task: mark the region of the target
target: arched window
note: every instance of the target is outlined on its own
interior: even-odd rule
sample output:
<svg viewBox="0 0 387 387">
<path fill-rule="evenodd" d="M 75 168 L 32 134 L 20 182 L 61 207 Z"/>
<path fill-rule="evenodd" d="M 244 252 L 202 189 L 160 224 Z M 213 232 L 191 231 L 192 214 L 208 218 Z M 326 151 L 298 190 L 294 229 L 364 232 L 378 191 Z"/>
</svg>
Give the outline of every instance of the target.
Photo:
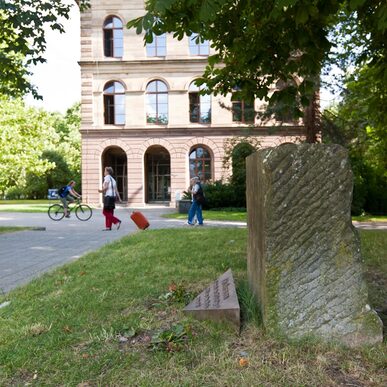
<svg viewBox="0 0 387 387">
<path fill-rule="evenodd" d="M 209 41 L 207 40 L 202 41 L 197 33 L 193 33 L 192 35 L 188 37 L 189 41 L 189 45 L 190 53 L 191 55 L 200 56 L 208 56 L 209 54 Z"/>
<path fill-rule="evenodd" d="M 194 82 L 191 82 L 189 89 L 189 94 L 190 116 L 190 122 L 205 123 L 211 123 L 211 95 L 205 94 L 207 95 L 200 95 L 198 91 L 206 89 L 206 85 L 204 84 L 200 86 L 196 86 Z"/>
<path fill-rule="evenodd" d="M 212 179 L 212 162 L 211 155 L 208 149 L 200 145 L 193 148 L 192 149 L 189 155 L 189 160 L 190 178 L 196 176 L 200 176 L 202 183 Z"/>
<path fill-rule="evenodd" d="M 153 34 L 153 39 L 152 43 L 148 43 L 146 44 L 146 48 L 147 56 L 150 57 L 165 57 L 166 55 L 166 35 L 165 33 L 163 34 L 158 36 L 158 35 Z"/>
<path fill-rule="evenodd" d="M 105 124 L 121 125 L 125 124 L 125 91 L 124 86 L 119 82 L 113 81 L 107 83 L 104 88 L 104 120 Z"/>
<path fill-rule="evenodd" d="M 108 16 L 105 21 L 103 26 L 104 44 L 104 55 L 107 57 L 112 57 L 121 58 L 123 55 L 123 23 L 118 17 L 114 16 Z"/>
<path fill-rule="evenodd" d="M 168 89 L 165 83 L 159 80 L 155 80 L 150 82 L 147 86 L 146 91 L 146 117 L 147 123 L 158 124 L 168 124 Z"/>
</svg>

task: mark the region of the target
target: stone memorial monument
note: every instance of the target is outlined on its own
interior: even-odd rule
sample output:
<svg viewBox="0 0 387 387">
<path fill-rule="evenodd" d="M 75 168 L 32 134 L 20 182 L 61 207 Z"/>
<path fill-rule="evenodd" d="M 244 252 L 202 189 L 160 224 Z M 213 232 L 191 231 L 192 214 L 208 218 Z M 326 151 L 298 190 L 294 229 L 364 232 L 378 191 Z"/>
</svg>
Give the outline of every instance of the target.
<svg viewBox="0 0 387 387">
<path fill-rule="evenodd" d="M 346 150 L 338 145 L 308 144 L 286 144 L 278 147 L 261 150 L 247 158 L 248 262 L 249 283 L 261 306 L 263 321 L 268 330 L 283 334 L 290 338 L 299 338 L 309 335 L 336 340 L 350 346 L 382 342 L 382 324 L 378 316 L 367 304 L 367 288 L 362 276 L 360 241 L 357 233 L 352 225 L 350 212 L 352 196 L 353 179 Z"/>
<path fill-rule="evenodd" d="M 231 324 L 236 327 L 239 332 L 240 326 L 240 308 L 236 292 L 235 286 L 231 269 L 230 269 L 217 279 L 191 302 L 191 303 L 184 308 L 184 312 L 200 320 L 211 320 L 219 322 L 226 322 Z"/>
</svg>

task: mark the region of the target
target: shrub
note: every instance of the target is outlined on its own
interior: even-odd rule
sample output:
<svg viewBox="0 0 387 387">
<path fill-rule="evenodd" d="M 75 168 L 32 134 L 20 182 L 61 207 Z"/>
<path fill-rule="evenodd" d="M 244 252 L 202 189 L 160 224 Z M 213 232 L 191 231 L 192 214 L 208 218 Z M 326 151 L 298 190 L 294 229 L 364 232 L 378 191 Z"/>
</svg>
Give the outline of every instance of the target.
<svg viewBox="0 0 387 387">
<path fill-rule="evenodd" d="M 237 207 L 246 207 L 245 191 L 241 194 L 236 188 L 233 184 L 227 183 L 223 183 L 220 181 L 216 181 L 216 182 L 205 185 L 204 190 L 206 198 L 206 203 L 204 207 L 208 209 L 212 208 Z"/>
</svg>

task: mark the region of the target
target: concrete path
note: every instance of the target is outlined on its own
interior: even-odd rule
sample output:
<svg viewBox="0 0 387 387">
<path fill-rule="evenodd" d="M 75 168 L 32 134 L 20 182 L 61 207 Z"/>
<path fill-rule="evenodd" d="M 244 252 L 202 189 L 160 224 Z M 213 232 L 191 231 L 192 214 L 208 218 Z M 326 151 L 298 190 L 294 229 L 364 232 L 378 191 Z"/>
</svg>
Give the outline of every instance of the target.
<svg viewBox="0 0 387 387">
<path fill-rule="evenodd" d="M 74 215 L 70 218 L 57 222 L 50 220 L 46 213 L 10 213 L 0 212 L 0 226 L 27 226 L 46 229 L 42 231 L 25 231 L 12 233 L 0 234 L 0 292 L 6 293 L 20 285 L 24 284 L 43 273 L 78 258 L 88 252 L 93 251 L 104 245 L 127 235 L 139 231 L 129 217 L 133 209 L 124 208 L 116 211 L 117 217 L 123 221 L 120 230 L 113 229 L 112 231 L 103 232 L 104 224 L 104 217 L 99 209 L 95 210 L 91 219 L 86 222 L 79 221 Z M 185 220 L 170 219 L 162 218 L 161 215 L 170 212 L 175 212 L 175 208 L 154 208 L 140 209 L 150 221 L 151 229 L 183 227 L 187 224 Z M 205 221 L 205 226 L 240 227 L 246 227 L 246 222 L 231 222 Z M 358 227 L 365 228 L 387 229 L 387 223 L 374 225 L 361 223 Z"/>
</svg>

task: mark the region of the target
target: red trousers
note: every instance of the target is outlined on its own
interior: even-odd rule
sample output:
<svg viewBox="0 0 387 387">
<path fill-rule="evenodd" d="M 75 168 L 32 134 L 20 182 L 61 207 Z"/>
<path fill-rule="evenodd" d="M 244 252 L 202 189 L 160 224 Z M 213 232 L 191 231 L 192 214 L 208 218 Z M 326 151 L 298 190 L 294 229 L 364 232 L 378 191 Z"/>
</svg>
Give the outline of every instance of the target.
<svg viewBox="0 0 387 387">
<path fill-rule="evenodd" d="M 105 217 L 105 224 L 106 228 L 111 228 L 112 226 L 112 224 L 116 224 L 120 222 L 120 220 L 114 216 L 114 209 L 109 209 L 111 210 L 105 209 L 103 209 L 103 214 Z"/>
</svg>

